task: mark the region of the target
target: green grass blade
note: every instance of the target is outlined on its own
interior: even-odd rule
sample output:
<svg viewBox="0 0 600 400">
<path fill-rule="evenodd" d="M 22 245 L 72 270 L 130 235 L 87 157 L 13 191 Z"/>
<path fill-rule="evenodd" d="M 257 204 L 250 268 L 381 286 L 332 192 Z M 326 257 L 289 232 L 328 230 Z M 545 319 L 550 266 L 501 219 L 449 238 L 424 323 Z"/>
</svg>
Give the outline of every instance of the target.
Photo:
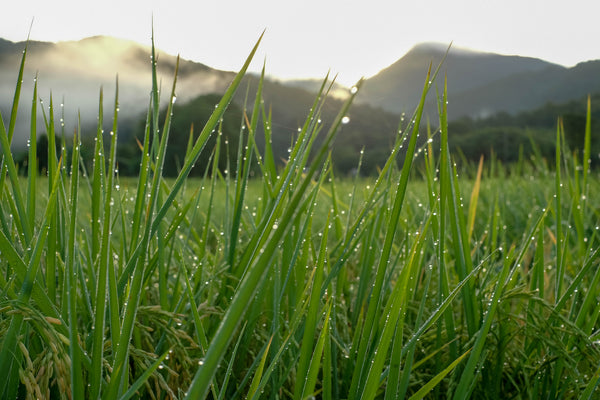
<svg viewBox="0 0 600 400">
<path fill-rule="evenodd" d="M 594 394 L 597 390 L 598 386 L 600 383 L 600 367 L 599 367 L 589 381 L 581 395 L 580 399 L 583 400 L 587 400 L 592 399 L 596 397 Z"/>
<path fill-rule="evenodd" d="M 584 140 L 584 148 L 582 164 L 583 166 L 583 171 L 582 188 L 584 195 L 583 200 L 587 199 L 585 195 L 587 191 L 588 177 L 590 171 L 591 165 L 591 134 L 592 136 L 591 127 L 591 96 L 588 96 L 587 103 L 587 108 L 585 129 Z M 585 207 L 583 211 L 585 213 Z"/>
<path fill-rule="evenodd" d="M 139 389 L 145 384 L 152 374 L 156 373 L 155 372 L 169 354 L 171 350 L 167 350 L 147 369 L 141 374 L 139 378 L 134 381 L 129 388 L 119 399 L 121 400 L 125 400 L 129 399 L 134 396 Z"/>
<path fill-rule="evenodd" d="M 73 140 L 73 148 L 71 168 L 70 203 L 69 226 L 66 258 L 65 263 L 68 310 L 69 338 L 70 343 L 79 343 L 77 311 L 77 283 L 78 281 L 77 268 L 75 268 L 75 242 L 77 233 L 76 226 L 78 202 L 79 172 L 79 150 L 80 148 L 79 135 L 75 134 Z M 71 369 L 70 373 L 73 398 L 84 398 L 83 374 L 80 361 L 81 358 L 79 346 L 75 345 L 70 345 L 69 349 L 71 361 Z"/>
<path fill-rule="evenodd" d="M 22 87 L 24 70 L 27 53 L 29 42 L 29 36 L 22 54 L 16 86 L 12 105 L 11 114 L 9 125 L 8 134 L 9 142 L 12 142 L 18 111 L 18 107 L 20 98 L 21 88 Z M 36 98 L 38 97 L 34 97 L 34 102 Z"/>
<path fill-rule="evenodd" d="M 442 371 L 424 385 L 414 394 L 408 400 L 418 400 L 422 399 L 433 390 L 433 388 L 447 376 L 464 358 L 472 350 L 467 350 L 466 352 L 456 359 Z"/>
<path fill-rule="evenodd" d="M 259 364 L 255 373 L 249 389 L 247 394 L 246 399 L 252 399 L 257 391 L 258 387 L 260 383 L 264 368 L 272 341 L 272 337 L 268 343 L 264 351 Z"/>
<path fill-rule="evenodd" d="M 331 312 L 333 303 L 329 302 L 325 316 L 324 322 L 311 359 L 302 391 L 301 399 L 309 399 L 313 398 L 318 374 L 321 364 L 321 358 L 322 358 L 326 340 L 329 340 L 329 324 L 331 316 Z M 327 367 L 323 364 L 323 371 Z"/>
<path fill-rule="evenodd" d="M 103 230 L 101 263 L 106 263 L 108 276 L 108 280 L 107 284 L 111 337 L 112 343 L 116 343 L 120 329 L 119 305 L 120 305 L 118 293 L 116 285 L 116 275 L 110 241 L 113 228 L 111 219 L 112 209 L 118 209 L 113 205 L 120 200 L 114 200 L 119 194 L 114 192 L 116 191 L 115 178 L 118 173 L 116 165 L 118 136 L 119 92 L 119 82 L 117 77 L 115 83 L 115 96 L 113 112 L 113 123 L 111 132 L 109 134 L 111 140 L 110 145 L 107 176 L 105 205 L 103 219 L 106 222 L 103 227 Z"/>
<path fill-rule="evenodd" d="M 232 99 L 234 94 L 238 87 L 262 39 L 262 34 L 240 71 L 236 76 L 225 93 L 201 132 L 191 151 L 189 159 L 187 159 L 173 185 L 171 192 L 160 208 L 153 222 L 153 231 L 155 231 L 157 226 L 165 215 L 173 200 L 183 185 L 191 169 L 199 156 L 211 134 L 217 125 Z"/>
<path fill-rule="evenodd" d="M 335 320 L 332 321 L 327 314 L 325 321 L 325 325 L 323 329 L 326 335 L 324 339 L 323 359 L 322 366 L 322 400 L 332 400 L 334 391 L 334 376 L 337 376 L 334 360 L 335 351 L 332 351 L 331 325 L 335 325 Z M 340 388 L 336 387 L 336 395 Z"/>
<path fill-rule="evenodd" d="M 402 330 L 397 326 L 391 355 L 385 395 L 385 400 L 389 400 L 399 398 L 404 398 L 407 391 L 413 366 L 414 358 L 416 350 L 416 342 L 411 346 L 408 349 L 402 373 L 400 372 L 402 353 Z M 427 302 L 426 301 L 430 286 L 433 268 L 429 268 L 425 271 L 426 277 L 418 313 L 415 322 L 415 326 L 421 325 Z M 432 222 L 431 226 L 435 226 L 434 217 L 432 214 Z"/>
<path fill-rule="evenodd" d="M 231 269 L 233 267 L 240 225 L 241 217 L 248 180 L 254 145 L 254 137 L 258 123 L 258 119 L 262 97 L 262 90 L 265 70 L 263 65 L 263 67 L 253 108 L 252 116 L 250 121 L 246 121 L 249 132 L 243 157 L 241 152 L 244 139 L 241 134 L 239 143 L 240 149 L 238 156 L 238 167 L 236 173 L 236 189 L 234 201 L 234 213 L 232 222 L 230 235 L 228 261 Z"/>
<path fill-rule="evenodd" d="M 476 216 L 477 210 L 477 206 L 481 184 L 481 179 L 483 168 L 483 156 L 481 156 L 477 172 L 477 174 L 471 194 L 468 211 L 467 234 L 467 242 L 471 243 Z"/>
<path fill-rule="evenodd" d="M 49 296 L 52 301 L 56 298 L 56 282 L 57 278 L 56 263 L 57 240 L 59 235 L 58 216 L 56 212 L 53 215 L 48 234 L 48 253 L 46 259 L 46 284 Z M 48 194 L 54 185 L 54 178 L 50 172 L 55 170 L 57 165 L 56 142 L 53 99 L 52 94 L 50 94 L 49 116 L 48 123 L 46 127 L 48 139 Z"/>
<path fill-rule="evenodd" d="M 440 114 L 441 138 L 440 148 L 439 197 L 442 200 L 438 202 L 439 210 L 439 226 L 437 240 L 438 253 L 437 251 L 439 280 L 438 289 L 438 303 L 442 304 L 443 300 L 447 297 L 450 291 L 449 286 L 449 279 L 445 262 L 446 254 L 446 226 L 448 215 L 448 208 L 445 201 L 448 188 L 449 176 L 449 154 L 447 110 L 447 76 L 444 82 L 444 90 L 442 98 Z M 451 309 L 444 316 L 444 322 L 448 336 L 447 340 L 450 344 L 450 353 L 451 357 L 456 357 L 458 353 L 456 342 L 454 316 Z"/>
<path fill-rule="evenodd" d="M 56 209 L 57 187 L 56 183 L 60 172 L 60 162 L 54 174 L 55 180 L 55 184 L 50 193 L 42 224 L 42 229 L 37 233 L 27 268 L 27 272 L 25 278 L 22 283 L 19 293 L 18 301 L 24 303 L 29 302 L 34 286 L 35 279 L 41 264 L 40 262 L 42 255 L 52 217 Z M 18 370 L 19 366 L 15 364 L 15 359 L 13 354 L 16 348 L 18 337 L 21 331 L 24 317 L 24 313 L 17 313 L 12 318 L 7 332 L 4 337 L 0 351 L 0 373 L 10 380 Z M 15 389 L 8 384 L 3 390 L 2 398 Z"/>
<path fill-rule="evenodd" d="M 30 135 L 28 143 L 29 148 L 28 159 L 28 175 L 27 179 L 28 185 L 27 208 L 27 214 L 29 217 L 29 224 L 32 231 L 34 230 L 36 213 L 35 209 L 36 201 L 37 177 L 38 173 L 37 152 L 37 75 L 34 81 L 33 99 L 31 111 L 30 130 Z"/>
<path fill-rule="evenodd" d="M 419 267 L 420 255 L 422 249 L 425 243 L 424 239 L 428 232 L 428 228 L 431 220 L 432 219 L 428 218 L 416 238 L 409 257 L 406 264 L 400 273 L 399 277 L 382 314 L 383 326 L 380 335 L 377 339 L 377 344 L 369 363 L 369 367 L 363 390 L 360 394 L 360 399 L 374 399 L 376 395 L 380 383 L 380 379 L 388 353 L 389 347 L 394 341 L 394 335 L 398 328 L 401 337 L 402 327 L 405 321 L 406 309 L 406 303 L 408 300 L 408 295 L 414 290 L 410 283 L 416 283 L 420 271 Z"/>
<path fill-rule="evenodd" d="M 132 229 L 131 233 L 129 255 L 131 255 L 141 239 L 140 234 L 141 227 L 144 219 L 144 204 L 146 200 L 146 194 L 149 180 L 150 162 L 150 136 L 151 108 L 149 105 L 144 132 L 145 130 L 144 141 L 142 147 L 142 157 L 140 165 L 140 170 L 137 185 L 136 195 L 132 221 Z M 123 289 L 120 284 L 119 294 L 121 294 Z"/>
<path fill-rule="evenodd" d="M 126 379 L 125 371 L 127 367 L 126 360 L 129 350 L 128 346 L 132 336 L 137 310 L 139 303 L 146 264 L 147 250 L 150 241 L 152 213 L 158 200 L 164 162 L 171 118 L 171 112 L 174 101 L 179 61 L 177 57 L 173 84 L 162 135 L 158 146 L 154 172 L 147 211 L 147 221 L 142 240 L 133 255 L 135 267 L 131 281 L 130 291 L 123 311 L 124 315 L 118 341 L 114 355 L 111 380 L 108 386 L 106 397 L 111 400 L 117 398 L 121 383 L 121 379 Z M 153 65 L 153 75 L 156 75 L 156 57 L 153 49 L 152 57 Z M 157 101 L 158 88 L 153 84 L 153 91 L 154 101 Z M 156 105 L 153 114 L 154 121 L 158 120 L 158 111 Z M 131 272 L 125 270 L 123 278 L 128 279 Z M 157 121 L 153 126 L 157 130 Z"/>
<path fill-rule="evenodd" d="M 481 362 L 480 357 L 483 350 L 483 346 L 485 342 L 499 302 L 501 294 L 507 282 L 510 270 L 510 262 L 513 262 L 510 252 L 505 261 L 504 265 L 497 282 L 493 295 L 489 302 L 489 307 L 486 311 L 481 330 L 477 334 L 472 350 L 471 354 L 463 371 L 459 382 L 453 397 L 455 399 L 465 399 L 469 398 L 473 379 L 475 379 L 475 372 L 477 364 Z M 515 250 L 512 248 L 511 253 Z"/>
<path fill-rule="evenodd" d="M 364 330 L 359 349 L 357 365 L 362 367 L 357 368 L 353 376 L 350 390 L 349 399 L 352 400 L 358 397 L 361 391 L 360 388 L 364 383 L 366 376 L 362 374 L 367 372 L 362 368 L 368 358 L 367 350 L 374 339 L 374 332 L 379 306 L 380 298 L 384 280 L 391 256 L 392 246 L 396 233 L 396 229 L 404 201 L 406 190 L 414 156 L 417 142 L 418 131 L 424 107 L 426 95 L 429 89 L 430 81 L 431 67 L 427 75 L 421 98 L 414 121 L 412 131 L 400 177 L 396 187 L 393 206 L 387 225 L 386 233 L 382 249 L 377 266 L 376 271 L 375 283 L 374 283 L 364 325 Z"/>
<path fill-rule="evenodd" d="M 303 399 L 307 393 L 306 390 L 307 380 L 303 380 L 302 378 L 308 379 L 308 372 L 311 359 L 314 359 L 316 350 L 313 349 L 314 337 L 318 320 L 321 297 L 321 287 L 323 280 L 325 259 L 327 254 L 327 241 L 329 229 L 329 216 L 328 216 L 323 233 L 318 257 L 316 267 L 316 271 L 308 307 L 301 348 L 300 349 L 300 358 L 297 369 L 297 379 L 294 394 L 294 398 L 297 400 Z"/>
<path fill-rule="evenodd" d="M 186 161 L 172 188 L 171 192 L 154 218 L 153 223 L 147 225 L 142 241 L 132 256 L 136 261 L 138 273 L 134 273 L 131 288 L 130 295 L 125 312 L 126 317 L 123 322 L 120 338 L 113 366 L 113 375 L 120 376 L 123 372 L 128 343 L 131 336 L 142 281 L 144 256 L 139 257 L 142 250 L 146 248 L 151 232 L 156 232 L 157 227 L 168 210 L 179 190 L 182 186 L 194 163 L 204 146 L 208 138 L 224 112 L 240 82 L 257 48 L 257 43 L 240 72 L 233 81 L 202 131 L 193 148 L 190 157 Z M 151 191 L 149 210 L 153 210 L 166 148 L 166 143 L 168 135 L 168 129 L 170 122 L 170 108 L 174 102 L 170 101 L 165 127 L 158 152 L 157 167 Z M 115 398 L 117 393 L 117 385 L 112 378 L 109 387 L 108 398 Z M 174 97 L 176 78 L 174 81 L 171 98 Z M 132 271 L 127 271 L 123 274 L 127 277 Z M 155 74 L 156 66 L 153 62 L 153 69 Z M 153 94 L 157 92 L 156 86 L 154 86 Z"/>
<path fill-rule="evenodd" d="M 92 258 L 95 261 L 100 251 L 101 231 L 101 207 L 104 201 L 104 187 L 105 165 L 103 137 L 103 90 L 101 87 L 99 97 L 99 105 L 97 130 L 95 140 L 95 144 L 93 164 L 93 172 L 91 208 L 91 223 L 92 245 Z"/>
<path fill-rule="evenodd" d="M 422 336 L 424 332 L 428 330 L 441 316 L 450 306 L 454 300 L 464 287 L 477 273 L 481 267 L 481 263 L 479 266 L 475 267 L 471 273 L 461 281 L 458 284 L 435 310 L 431 314 L 428 318 L 415 332 L 403 347 L 403 354 Z"/>
<path fill-rule="evenodd" d="M 196 374 L 188 392 L 186 398 L 200 398 L 205 396 L 216 367 L 223 356 L 223 353 L 231 340 L 231 336 L 241 321 L 242 317 L 264 274 L 269 260 L 295 215 L 301 211 L 298 207 L 317 170 L 324 161 L 335 136 L 341 124 L 342 119 L 346 114 L 354 98 L 354 95 L 346 101 L 332 125 L 309 169 L 288 203 L 276 229 L 273 227 L 274 219 L 266 218 L 266 229 L 263 233 L 273 233 L 263 252 L 257 260 L 248 270 L 238 288 L 229 307 L 216 332 L 206 355 L 204 363 Z"/>
<path fill-rule="evenodd" d="M 272 144 L 272 126 L 271 109 L 267 115 L 264 110 L 264 106 L 261 105 L 263 122 L 263 129 L 265 141 L 263 178 L 270 184 L 265 187 L 270 187 L 274 186 L 277 174 L 277 171 L 274 158 Z"/>
<path fill-rule="evenodd" d="M 561 165 L 562 154 L 561 156 L 562 126 L 562 120 L 557 125 L 555 163 L 555 207 L 556 229 L 556 257 L 557 263 L 556 267 L 555 288 L 555 299 L 558 301 L 562 294 L 562 287 L 564 279 L 563 247 L 562 206 L 562 190 Z"/>
<path fill-rule="evenodd" d="M 23 241 L 26 248 L 29 244 L 32 237 L 32 231 L 28 222 L 29 220 L 26 213 L 26 205 L 24 201 L 19 181 L 17 169 L 10 149 L 10 143 L 4 124 L 1 112 L 0 114 L 0 146 L 2 150 L 4 158 L 4 163 L 7 169 L 11 184 L 16 207 L 18 212 L 15 218 L 17 225 L 20 227 L 19 232 L 22 236 Z"/>
<path fill-rule="evenodd" d="M 245 330 L 246 325 L 244 325 L 241 330 L 237 341 L 232 351 L 223 383 L 217 400 L 223 400 L 225 397 L 227 391 L 227 387 L 230 379 L 232 375 L 232 371 L 235 359 L 241 342 L 244 336 L 243 334 Z"/>
<path fill-rule="evenodd" d="M 292 341 L 296 340 L 294 336 L 304 320 L 306 312 L 307 311 L 311 294 L 311 284 L 314 280 L 316 269 L 312 269 L 311 273 L 307 278 L 307 283 L 303 291 L 299 296 L 301 300 L 298 303 L 290 320 L 288 332 L 286 337 L 282 341 L 279 349 L 273 357 L 269 366 L 263 375 L 263 378 L 258 388 L 258 393 L 264 389 L 269 381 L 269 379 L 274 372 L 279 361 Z M 256 398 L 257 394 L 255 394 L 254 398 Z"/>
<path fill-rule="evenodd" d="M 481 328 L 478 332 L 473 345 L 471 354 L 464 368 L 453 398 L 456 399 L 465 399 L 469 397 L 473 379 L 475 379 L 475 373 L 477 365 L 481 362 L 481 356 L 486 339 L 498 307 L 500 303 L 500 297 L 503 291 L 509 284 L 514 274 L 520 266 L 534 238 L 534 234 L 538 229 L 545 216 L 548 211 L 546 210 L 540 216 L 525 238 L 518 256 L 514 256 L 514 247 L 511 248 L 505 257 L 502 270 L 499 276 L 493 293 L 488 303 L 489 306 L 485 313 Z"/>
<path fill-rule="evenodd" d="M 94 332 L 92 350 L 92 368 L 90 394 L 92 398 L 96 398 L 100 395 L 103 372 L 104 350 L 104 335 L 107 297 L 108 279 L 108 273 L 110 261 L 110 244 L 111 214 L 112 178 L 114 167 L 114 156 L 116 140 L 116 134 L 111 131 L 111 155 L 109 156 L 111 164 L 108 171 L 108 185 L 104 177 L 104 160 L 102 144 L 102 130 L 99 128 L 96 140 L 97 145 L 94 162 L 94 188 L 93 198 L 99 208 L 104 198 L 104 208 L 102 217 L 98 213 L 96 222 L 103 221 L 100 239 L 96 253 L 99 257 L 97 264 L 97 283 L 95 295 Z"/>
</svg>

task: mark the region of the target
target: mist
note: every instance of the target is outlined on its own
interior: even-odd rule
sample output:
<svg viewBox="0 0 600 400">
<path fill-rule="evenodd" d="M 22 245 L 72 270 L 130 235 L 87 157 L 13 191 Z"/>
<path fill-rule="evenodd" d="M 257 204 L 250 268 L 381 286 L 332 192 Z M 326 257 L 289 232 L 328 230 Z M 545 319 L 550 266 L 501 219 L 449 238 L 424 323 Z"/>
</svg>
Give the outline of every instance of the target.
<svg viewBox="0 0 600 400">
<path fill-rule="evenodd" d="M 48 117 L 50 102 L 52 97 L 57 132 L 64 130 L 66 137 L 71 137 L 77 127 L 80 114 L 82 127 L 96 127 L 99 113 L 100 90 L 103 92 L 103 103 L 104 125 L 112 124 L 115 96 L 118 77 L 119 101 L 119 120 L 142 117 L 148 107 L 152 83 L 150 54 L 152 48 L 129 41 L 107 37 L 94 37 L 75 42 L 43 43 L 36 42 L 30 43 L 27 53 L 18 112 L 16 129 L 12 144 L 15 150 L 25 146 L 29 135 L 33 91 L 36 75 L 38 88 L 37 131 L 41 133 L 45 132 L 44 121 L 40 101 Z M 214 70 L 202 64 L 181 60 L 176 94 L 179 100 L 186 101 L 202 94 L 223 92 L 233 77 L 232 73 Z M 10 115 L 24 42 L 18 43 L 4 42 L 0 50 L 0 107 L 6 126 Z M 157 70 L 159 86 L 163 94 L 161 101 L 162 105 L 166 104 L 171 90 L 177 57 L 157 52 L 158 66 Z"/>
</svg>

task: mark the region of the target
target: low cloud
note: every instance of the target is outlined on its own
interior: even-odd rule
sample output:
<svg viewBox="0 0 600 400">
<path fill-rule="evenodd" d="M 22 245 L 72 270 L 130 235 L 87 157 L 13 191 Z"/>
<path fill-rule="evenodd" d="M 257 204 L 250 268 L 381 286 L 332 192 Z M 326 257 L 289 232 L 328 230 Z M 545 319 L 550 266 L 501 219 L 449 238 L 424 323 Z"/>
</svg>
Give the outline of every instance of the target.
<svg viewBox="0 0 600 400">
<path fill-rule="evenodd" d="M 93 125 L 97 123 L 100 87 L 103 91 L 105 121 L 112 120 L 117 75 L 118 77 L 120 118 L 136 117 L 144 113 L 149 104 L 152 81 L 151 74 L 150 47 L 140 45 L 134 42 L 107 37 L 94 37 L 75 42 L 44 43 L 30 46 L 27 54 L 17 124 L 13 141 L 13 147 L 24 146 L 29 135 L 31 110 L 34 79 L 37 73 L 38 95 L 47 111 L 52 96 L 58 129 L 63 113 L 65 130 L 69 136 L 77 125 L 78 114 L 82 115 L 82 125 Z M 233 77 L 231 73 L 211 69 L 201 64 L 181 60 L 176 97 L 182 102 L 206 93 L 223 92 Z M 6 125 L 10 115 L 23 43 L 12 44 L 11 49 L 0 52 L 0 108 Z M 166 104 L 172 83 L 176 57 L 158 51 L 158 79 L 163 93 L 162 104 Z M 38 107 L 38 132 L 44 131 L 42 113 Z"/>
</svg>

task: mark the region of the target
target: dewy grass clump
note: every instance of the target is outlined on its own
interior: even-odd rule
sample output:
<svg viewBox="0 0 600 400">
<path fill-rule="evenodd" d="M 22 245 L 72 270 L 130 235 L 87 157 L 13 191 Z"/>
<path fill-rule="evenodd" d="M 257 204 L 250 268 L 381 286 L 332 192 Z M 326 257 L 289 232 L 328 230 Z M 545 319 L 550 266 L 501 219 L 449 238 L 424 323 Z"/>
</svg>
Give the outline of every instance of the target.
<svg viewBox="0 0 600 400">
<path fill-rule="evenodd" d="M 277 166 L 270 147 L 270 118 L 262 99 L 262 77 L 255 98 L 241 122 L 237 161 L 222 175 L 216 166 L 223 143 L 205 149 L 208 138 L 219 133 L 219 122 L 255 53 L 254 49 L 195 141 L 193 134 L 177 179 L 162 179 L 177 78 L 175 74 L 164 125 L 159 126 L 159 97 L 154 46 L 152 54 L 153 81 L 138 180 L 119 179 L 115 158 L 118 132 L 118 91 L 114 103 L 112 132 L 103 135 L 104 112 L 101 97 L 92 171 L 83 175 L 78 130 L 71 149 L 57 152 L 52 101 L 41 128 L 49 136 L 48 178 L 36 176 L 37 88 L 33 94 L 28 176 L 19 178 L 10 147 L 15 126 L 26 52 L 20 68 L 11 115 L 0 119 L 1 170 L 0 181 L 0 366 L 2 398 L 48 398 L 327 399 L 472 398 L 595 398 L 600 377 L 599 314 L 599 194 L 597 173 L 590 170 L 590 118 L 586 128 L 582 161 L 564 145 L 562 130 L 558 124 L 554 168 L 537 158 L 518 168 L 522 175 L 501 173 L 512 167 L 493 162 L 459 174 L 449 152 L 445 90 L 440 101 L 439 149 L 430 141 L 419 150 L 417 142 L 424 103 L 437 72 L 427 73 L 422 96 L 409 126 L 399 129 L 394 146 L 376 181 L 336 178 L 328 155 L 361 82 L 356 85 L 328 132 L 322 131 L 319 115 L 329 89 L 324 82 L 283 166 Z M 201 152 L 210 152 L 213 165 L 201 179 L 186 179 Z M 256 148 L 256 134 L 265 134 L 265 149 Z M 261 179 L 250 179 L 250 170 L 260 168 Z M 396 159 L 405 152 L 400 169 Z"/>
</svg>

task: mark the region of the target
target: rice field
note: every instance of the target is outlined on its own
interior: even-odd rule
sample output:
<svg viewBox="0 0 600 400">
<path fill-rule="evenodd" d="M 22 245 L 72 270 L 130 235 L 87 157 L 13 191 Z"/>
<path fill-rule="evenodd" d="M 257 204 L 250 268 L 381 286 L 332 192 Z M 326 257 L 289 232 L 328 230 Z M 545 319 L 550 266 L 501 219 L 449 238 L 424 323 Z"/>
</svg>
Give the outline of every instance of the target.
<svg viewBox="0 0 600 400">
<path fill-rule="evenodd" d="M 28 160 L 35 160 L 37 133 L 41 129 L 49 135 L 48 176 L 38 176 L 36 162 L 29 161 L 27 177 L 20 176 L 9 146 L 14 132 L 24 64 L 17 77 L 13 113 L 0 119 L 0 368 L 4 381 L 1 399 L 84 399 L 420 399 L 424 398 L 595 399 L 600 378 L 599 284 L 600 192 L 598 171 L 590 168 L 590 118 L 580 150 L 566 148 L 559 119 L 556 134 L 556 158 L 550 161 L 534 156 L 518 165 L 504 165 L 496 160 L 456 167 L 448 143 L 446 91 L 439 96 L 439 128 L 422 148 L 417 145 L 424 104 L 438 70 L 424 71 L 423 95 L 408 125 L 399 125 L 394 146 L 376 178 L 337 178 L 328 156 L 362 82 L 356 84 L 328 132 L 321 129 L 319 115 L 328 90 L 326 77 L 283 166 L 276 163 L 269 145 L 271 120 L 261 96 L 262 79 L 241 123 L 238 157 L 226 170 L 190 180 L 187 176 L 202 151 L 210 153 L 214 164 L 225 144 L 218 140 L 214 149 L 204 146 L 211 135 L 219 135 L 219 123 L 254 55 L 255 47 L 195 141 L 192 136 L 178 178 L 161 177 L 171 119 L 171 100 L 164 125 L 159 126 L 159 93 L 152 47 L 153 79 L 138 178 L 120 178 L 115 160 L 118 132 L 118 90 L 112 110 L 99 109 L 93 168 L 84 172 L 78 134 L 56 151 L 55 110 L 40 108 L 34 87 Z M 258 149 L 254 138 L 265 134 L 265 149 Z M 113 119 L 112 132 L 103 133 L 103 122 Z M 35 125 L 38 113 L 44 113 L 44 127 Z M 169 96 L 174 101 L 177 74 Z M 257 165 L 261 177 L 249 177 Z"/>
</svg>

